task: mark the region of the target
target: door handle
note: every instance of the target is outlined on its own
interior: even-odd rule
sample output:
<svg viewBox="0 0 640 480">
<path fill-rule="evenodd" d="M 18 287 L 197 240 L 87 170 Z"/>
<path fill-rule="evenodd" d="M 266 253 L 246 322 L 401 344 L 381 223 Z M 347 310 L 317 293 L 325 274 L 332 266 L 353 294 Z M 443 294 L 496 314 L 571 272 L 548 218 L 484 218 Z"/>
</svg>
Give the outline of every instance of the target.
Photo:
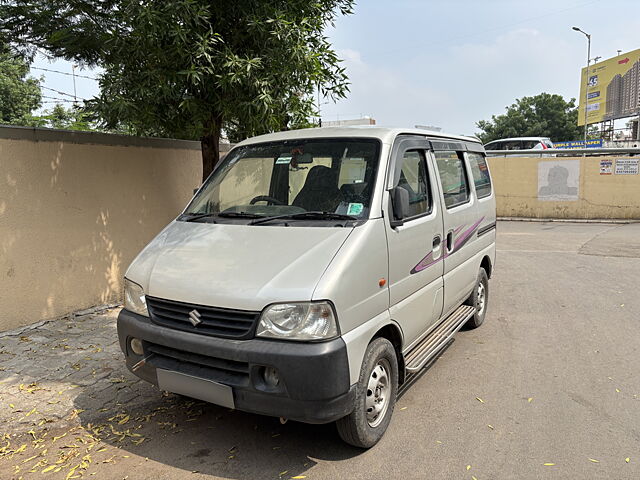
<svg viewBox="0 0 640 480">
<path fill-rule="evenodd" d="M 449 231 L 447 234 L 446 240 L 447 246 L 447 251 L 450 252 L 452 251 L 453 247 L 453 237 L 454 233 L 453 231 Z"/>
<path fill-rule="evenodd" d="M 432 248 L 432 258 L 435 260 L 439 259 L 441 255 L 442 239 L 440 235 L 436 235 L 433 239 Z"/>
</svg>

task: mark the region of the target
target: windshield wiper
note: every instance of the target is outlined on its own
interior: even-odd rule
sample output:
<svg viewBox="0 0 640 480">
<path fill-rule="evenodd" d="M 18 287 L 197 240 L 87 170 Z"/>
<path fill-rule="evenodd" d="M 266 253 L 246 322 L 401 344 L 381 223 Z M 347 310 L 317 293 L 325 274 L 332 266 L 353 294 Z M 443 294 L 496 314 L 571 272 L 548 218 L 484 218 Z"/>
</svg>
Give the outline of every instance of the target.
<svg viewBox="0 0 640 480">
<path fill-rule="evenodd" d="M 248 224 L 253 225 L 257 225 L 269 222 L 270 221 L 283 219 L 296 220 L 348 220 L 355 221 L 359 218 L 349 215 L 330 212 L 314 211 L 307 211 L 309 212 L 304 212 L 293 214 L 280 215 L 262 218 L 253 221 Z"/>
<path fill-rule="evenodd" d="M 199 219 L 215 216 L 217 214 L 215 213 L 191 213 L 187 214 L 183 214 L 182 218 L 180 219 L 186 222 L 190 222 L 195 221 Z M 191 215 L 190 217 L 184 218 L 185 215 Z M 216 223 L 215 221 L 212 223 Z"/>
<path fill-rule="evenodd" d="M 231 218 L 242 218 L 261 219 L 265 217 L 266 216 L 258 214 L 243 212 L 221 212 L 216 215 L 220 217 Z"/>
<path fill-rule="evenodd" d="M 218 217 L 231 218 L 239 218 L 260 219 L 264 218 L 264 215 L 255 214 L 243 212 L 212 212 L 208 213 L 194 213 L 184 214 L 181 220 L 188 222 L 196 221 L 200 219 L 218 216 Z M 186 215 L 190 215 L 190 216 L 185 218 Z M 214 219 L 213 223 L 216 223 Z"/>
</svg>

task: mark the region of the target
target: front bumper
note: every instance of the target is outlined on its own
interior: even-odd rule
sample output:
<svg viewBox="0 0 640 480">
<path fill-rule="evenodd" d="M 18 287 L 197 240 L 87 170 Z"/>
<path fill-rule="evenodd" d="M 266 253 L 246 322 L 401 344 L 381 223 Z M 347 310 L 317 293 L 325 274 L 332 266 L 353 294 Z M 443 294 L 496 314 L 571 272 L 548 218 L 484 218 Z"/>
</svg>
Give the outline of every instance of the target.
<svg viewBox="0 0 640 480">
<path fill-rule="evenodd" d="M 125 355 L 129 370 L 144 357 L 148 357 L 146 363 L 132 373 L 145 380 L 158 386 L 157 369 L 167 370 L 227 385 L 232 389 L 235 408 L 243 411 L 286 418 L 309 423 L 328 423 L 348 415 L 352 410 L 355 391 L 350 385 L 346 345 L 341 338 L 319 343 L 302 343 L 261 339 L 241 340 L 231 340 L 190 333 L 155 325 L 147 318 L 123 309 L 119 314 L 117 324 L 120 346 Z M 265 382 L 262 374 L 264 367 L 275 367 L 281 380 L 277 387 L 270 387 Z M 131 351 L 129 340 L 134 337 L 143 340 L 144 355 L 140 356 Z"/>
</svg>

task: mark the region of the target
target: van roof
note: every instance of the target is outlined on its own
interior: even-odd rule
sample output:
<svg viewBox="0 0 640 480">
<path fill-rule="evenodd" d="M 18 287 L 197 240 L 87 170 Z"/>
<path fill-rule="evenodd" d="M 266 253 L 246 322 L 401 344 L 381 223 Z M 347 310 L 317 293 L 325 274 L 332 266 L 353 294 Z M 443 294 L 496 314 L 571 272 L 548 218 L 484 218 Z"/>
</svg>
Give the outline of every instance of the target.
<svg viewBox="0 0 640 480">
<path fill-rule="evenodd" d="M 482 143 L 476 138 L 454 135 L 422 129 L 408 128 L 390 128 L 366 125 L 366 126 L 331 127 L 313 128 L 285 131 L 256 136 L 243 141 L 238 144 L 240 146 L 252 144 L 276 141 L 315 138 L 355 137 L 366 138 L 373 138 L 378 139 L 385 143 L 391 144 L 398 135 L 418 135 L 433 138 L 453 139 L 467 142 Z"/>
</svg>

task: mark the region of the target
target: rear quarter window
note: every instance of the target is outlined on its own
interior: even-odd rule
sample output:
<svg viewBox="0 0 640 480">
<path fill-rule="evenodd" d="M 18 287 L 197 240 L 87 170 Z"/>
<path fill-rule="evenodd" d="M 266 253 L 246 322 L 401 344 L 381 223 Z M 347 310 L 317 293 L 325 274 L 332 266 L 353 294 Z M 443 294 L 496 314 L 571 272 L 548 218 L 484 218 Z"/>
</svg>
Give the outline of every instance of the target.
<svg viewBox="0 0 640 480">
<path fill-rule="evenodd" d="M 471 169 L 476 192 L 478 198 L 484 198 L 490 196 L 492 191 L 491 179 L 485 156 L 478 153 L 468 153 L 468 157 L 470 168 Z"/>
</svg>

